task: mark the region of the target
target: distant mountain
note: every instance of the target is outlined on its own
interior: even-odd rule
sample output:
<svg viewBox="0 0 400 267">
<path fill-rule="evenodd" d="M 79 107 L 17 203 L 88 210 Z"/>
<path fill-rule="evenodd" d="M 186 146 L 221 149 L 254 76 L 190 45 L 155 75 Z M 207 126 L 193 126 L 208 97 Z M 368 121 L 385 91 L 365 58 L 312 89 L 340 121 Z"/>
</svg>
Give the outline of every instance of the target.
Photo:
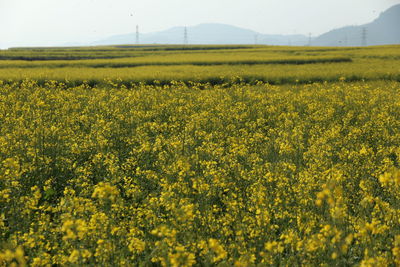
<svg viewBox="0 0 400 267">
<path fill-rule="evenodd" d="M 351 46 L 374 45 L 396 44 L 400 44 L 400 4 L 392 7 L 380 14 L 378 18 L 372 22 L 364 25 L 354 26 L 349 26 L 333 30 L 319 36 L 312 41 L 312 45 L 317 46 Z"/>
<path fill-rule="evenodd" d="M 233 26 L 224 24 L 201 24 L 193 27 L 187 27 L 188 41 L 189 44 L 256 44 L 283 45 L 305 45 L 308 41 L 308 37 L 301 35 L 273 35 L 261 34 L 254 31 Z M 184 27 L 175 27 L 167 30 L 153 33 L 144 34 L 140 34 L 140 44 L 180 44 L 184 43 Z M 136 33 L 132 33 L 130 34 L 113 36 L 103 40 L 93 43 L 93 45 L 104 45 L 127 44 L 135 43 L 136 39 Z"/>
<path fill-rule="evenodd" d="M 312 39 L 311 45 L 316 46 L 354 46 L 371 45 L 400 44 L 400 4 L 392 7 L 380 14 L 378 18 L 372 22 L 364 25 L 354 26 L 349 26 L 333 30 Z M 302 35 L 275 35 L 263 34 L 250 30 L 224 24 L 202 24 L 187 28 L 188 40 L 188 44 L 251 44 L 286 45 L 303 46 L 309 44 L 309 37 Z M 140 44 L 184 44 L 184 27 L 175 27 L 164 31 L 145 34 L 140 34 Z M 114 36 L 93 43 L 90 45 L 112 45 L 133 44 L 136 40 L 136 33 Z"/>
</svg>

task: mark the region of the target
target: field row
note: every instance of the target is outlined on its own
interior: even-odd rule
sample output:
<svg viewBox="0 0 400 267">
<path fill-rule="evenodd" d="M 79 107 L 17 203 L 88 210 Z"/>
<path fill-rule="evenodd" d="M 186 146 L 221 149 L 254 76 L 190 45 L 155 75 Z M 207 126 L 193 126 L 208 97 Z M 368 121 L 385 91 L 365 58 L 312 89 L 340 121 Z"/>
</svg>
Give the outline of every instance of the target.
<svg viewBox="0 0 400 267">
<path fill-rule="evenodd" d="M 144 57 L 148 58 L 163 56 L 177 56 L 181 58 L 185 55 L 195 60 L 205 57 L 227 55 L 228 57 L 233 55 L 246 57 L 252 54 L 256 54 L 261 58 L 279 57 L 284 58 L 292 56 L 299 56 L 308 57 L 319 56 L 361 58 L 396 59 L 400 59 L 400 51 L 398 46 L 357 47 L 334 48 L 318 47 L 295 47 L 273 46 L 205 46 L 197 46 L 193 45 L 187 46 L 170 46 L 150 45 L 142 46 L 121 46 L 87 47 L 65 48 L 22 48 L 16 49 L 0 50 L 0 60 L 44 61 L 49 60 L 55 61 L 64 60 L 107 59 L 130 58 Z"/>
<path fill-rule="evenodd" d="M 8 60 L 0 61 L 0 68 L 62 68 L 66 67 L 81 68 L 128 68 L 144 66 L 165 66 L 188 65 L 202 66 L 225 65 L 276 65 L 280 64 L 297 65 L 309 64 L 328 63 L 335 63 L 352 62 L 351 58 L 345 57 L 316 57 L 294 56 L 286 57 L 276 56 L 264 58 L 257 54 L 253 55 L 240 56 L 234 55 L 222 55 L 216 56 L 208 53 L 207 56 L 201 56 L 192 57 L 185 55 L 181 55 L 154 57 L 149 58 L 145 57 L 140 57 L 125 59 L 90 60 L 68 61 L 35 61 L 31 62 L 27 61 Z"/>
<path fill-rule="evenodd" d="M 44 85 L 48 81 L 53 80 L 64 83 L 68 86 L 78 86 L 84 84 L 91 86 L 104 86 L 131 87 L 137 83 L 154 84 L 172 84 L 177 81 L 186 83 L 219 84 L 246 83 L 255 84 L 259 82 L 274 84 L 286 84 L 344 81 L 373 81 L 377 80 L 400 81 L 400 68 L 397 60 L 360 59 L 352 62 L 342 63 L 308 64 L 298 65 L 283 64 L 279 65 L 228 65 L 206 66 L 181 65 L 167 66 L 144 66 L 133 68 L 75 68 L 71 67 L 57 68 L 0 68 L 0 79 L 7 83 L 18 82 L 26 79 L 35 80 Z"/>
</svg>

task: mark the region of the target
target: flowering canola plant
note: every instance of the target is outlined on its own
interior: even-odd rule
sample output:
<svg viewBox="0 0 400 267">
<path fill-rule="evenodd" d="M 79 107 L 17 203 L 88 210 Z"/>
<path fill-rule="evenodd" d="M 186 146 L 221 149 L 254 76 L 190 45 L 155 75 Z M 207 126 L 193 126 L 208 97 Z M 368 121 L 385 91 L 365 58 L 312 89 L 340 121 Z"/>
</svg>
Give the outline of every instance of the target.
<svg viewBox="0 0 400 267">
<path fill-rule="evenodd" d="M 129 265 L 184 266 L 252 266 L 260 265 L 311 266 L 392 266 L 400 265 L 400 87 L 399 82 L 344 82 L 278 86 L 261 83 L 252 86 L 239 83 L 230 86 L 190 85 L 174 82 L 169 85 L 136 85 L 132 88 L 89 88 L 86 84 L 71 88 L 60 82 L 49 82 L 39 85 L 34 81 L 26 80 L 19 83 L 0 83 L 0 266 L 125 266 Z"/>
</svg>

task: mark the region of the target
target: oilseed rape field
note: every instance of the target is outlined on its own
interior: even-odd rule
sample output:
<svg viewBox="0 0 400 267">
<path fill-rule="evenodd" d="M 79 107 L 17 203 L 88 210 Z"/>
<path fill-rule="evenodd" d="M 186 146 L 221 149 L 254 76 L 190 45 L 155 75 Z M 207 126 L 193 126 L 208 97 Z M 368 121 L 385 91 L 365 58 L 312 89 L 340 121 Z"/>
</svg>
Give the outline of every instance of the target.
<svg viewBox="0 0 400 267">
<path fill-rule="evenodd" d="M 0 51 L 0 266 L 400 266 L 400 46 L 338 48 L 245 46 L 117 46 L 84 48 L 23 48 Z"/>
</svg>

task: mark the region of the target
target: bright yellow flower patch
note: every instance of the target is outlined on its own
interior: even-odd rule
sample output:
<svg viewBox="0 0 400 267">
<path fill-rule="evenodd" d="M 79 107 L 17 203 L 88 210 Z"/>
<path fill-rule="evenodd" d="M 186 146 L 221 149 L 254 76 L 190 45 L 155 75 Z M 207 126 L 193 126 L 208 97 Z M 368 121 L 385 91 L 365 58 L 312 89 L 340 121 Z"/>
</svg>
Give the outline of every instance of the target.
<svg viewBox="0 0 400 267">
<path fill-rule="evenodd" d="M 239 82 L 235 85 L 192 84 L 187 86 L 180 82 L 155 86 L 139 84 L 131 88 L 97 88 L 86 85 L 71 87 L 55 82 L 39 85 L 33 81 L 24 81 L 17 84 L 1 83 L 0 95 L 0 266 L 134 266 L 142 264 L 155 264 L 163 266 L 253 266 L 257 265 L 310 266 L 394 266 L 400 264 L 400 87 L 398 82 L 351 82 L 342 78 L 340 82 L 277 86 L 261 83 L 251 86 Z"/>
</svg>

